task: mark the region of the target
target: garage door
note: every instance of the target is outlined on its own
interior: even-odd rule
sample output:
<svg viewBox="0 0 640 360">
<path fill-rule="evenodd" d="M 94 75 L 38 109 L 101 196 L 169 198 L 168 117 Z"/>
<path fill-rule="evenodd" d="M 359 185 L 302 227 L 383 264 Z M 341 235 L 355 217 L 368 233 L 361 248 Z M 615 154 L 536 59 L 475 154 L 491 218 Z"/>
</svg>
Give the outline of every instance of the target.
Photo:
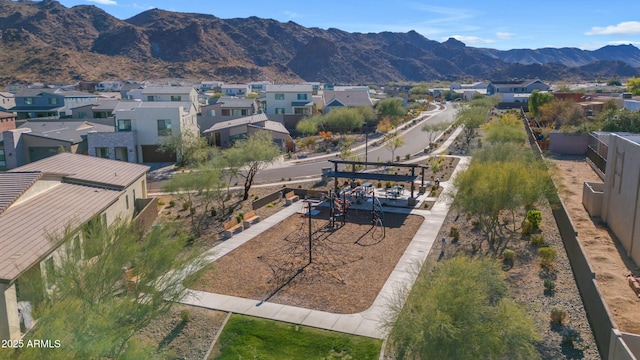
<svg viewBox="0 0 640 360">
<path fill-rule="evenodd" d="M 158 145 L 141 145 L 143 162 L 145 163 L 154 162 L 175 162 L 176 158 L 175 154 L 168 153 L 157 151 L 159 147 Z"/>
</svg>

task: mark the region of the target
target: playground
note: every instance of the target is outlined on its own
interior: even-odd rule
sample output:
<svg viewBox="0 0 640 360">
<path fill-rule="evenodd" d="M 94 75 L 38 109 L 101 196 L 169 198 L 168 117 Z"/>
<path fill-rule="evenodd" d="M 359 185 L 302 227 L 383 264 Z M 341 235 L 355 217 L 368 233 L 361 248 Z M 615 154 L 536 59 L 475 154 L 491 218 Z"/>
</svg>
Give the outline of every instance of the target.
<svg viewBox="0 0 640 360">
<path fill-rule="evenodd" d="M 321 202 L 298 201 L 289 206 L 297 208 L 295 213 L 216 261 L 211 267 L 206 268 L 197 290 L 342 314 L 358 313 L 369 308 L 423 221 L 423 217 L 404 213 L 386 212 L 382 213 L 365 200 L 361 205 L 346 205 L 337 197 L 327 197 Z"/>
</svg>

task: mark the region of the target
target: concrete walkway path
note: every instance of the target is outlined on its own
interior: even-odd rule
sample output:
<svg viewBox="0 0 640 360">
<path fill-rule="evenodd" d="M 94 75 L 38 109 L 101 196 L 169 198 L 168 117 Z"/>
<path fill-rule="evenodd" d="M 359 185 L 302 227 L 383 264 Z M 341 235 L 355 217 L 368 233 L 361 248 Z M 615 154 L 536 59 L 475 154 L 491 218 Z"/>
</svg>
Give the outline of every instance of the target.
<svg viewBox="0 0 640 360">
<path fill-rule="evenodd" d="M 188 296 L 182 302 L 189 305 L 242 314 L 351 334 L 382 339 L 386 337 L 382 324 L 390 304 L 399 301 L 403 303 L 405 299 L 400 297 L 400 289 L 410 289 L 417 277 L 417 270 L 425 260 L 434 244 L 439 243 L 437 236 L 451 205 L 449 197 L 441 196 L 431 210 L 409 209 L 385 209 L 385 211 L 415 214 L 424 217 L 425 219 L 371 306 L 363 312 L 352 314 L 339 314 L 268 302 L 200 291 L 191 290 Z M 209 263 L 218 259 L 290 216 L 301 210 L 302 202 L 297 202 L 245 230 L 208 251 L 206 256 Z M 467 167 L 469 158 L 464 157 L 460 162 L 453 174 Z M 450 191 L 451 182 L 443 182 L 444 193 Z"/>
</svg>

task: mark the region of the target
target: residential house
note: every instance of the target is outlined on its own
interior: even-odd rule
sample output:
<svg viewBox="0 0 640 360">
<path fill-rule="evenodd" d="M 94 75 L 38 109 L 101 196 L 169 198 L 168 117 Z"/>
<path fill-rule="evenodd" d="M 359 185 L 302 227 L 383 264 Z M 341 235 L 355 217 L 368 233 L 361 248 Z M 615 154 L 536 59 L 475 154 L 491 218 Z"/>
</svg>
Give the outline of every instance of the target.
<svg viewBox="0 0 640 360">
<path fill-rule="evenodd" d="M 259 93 L 257 94 L 265 93 L 267 85 L 273 84 L 271 83 L 273 82 L 265 81 L 260 81 L 256 82 L 251 82 L 248 84 L 250 88 L 250 91 L 252 92 Z"/>
<path fill-rule="evenodd" d="M 87 118 L 94 119 L 105 119 L 113 117 L 113 112 L 121 100 L 113 99 L 105 99 L 99 98 L 97 104 L 91 104 L 78 107 L 72 109 L 72 118 L 83 119 Z"/>
<path fill-rule="evenodd" d="M 71 116 L 72 112 L 71 109 L 85 105 L 97 103 L 99 95 L 76 91 L 66 91 L 58 89 L 27 89 L 15 94 L 16 105 L 12 110 L 17 113 L 17 120 L 40 118 L 50 118 L 54 119 Z"/>
<path fill-rule="evenodd" d="M 247 84 L 223 84 L 221 87 L 221 92 L 227 96 L 245 96 L 249 93 L 251 92 L 250 86 Z"/>
<path fill-rule="evenodd" d="M 53 287 L 49 275 L 59 266 L 63 254 L 71 249 L 77 250 L 77 261 L 87 261 L 100 254 L 98 248 L 84 241 L 83 228 L 88 223 L 112 224 L 116 219 L 132 220 L 139 212 L 154 218 L 157 213 L 156 203 L 147 199 L 146 174 L 149 167 L 69 153 L 63 153 L 0 174 L 0 264 L 0 340 L 19 339 L 34 325 L 26 312 L 35 307 L 40 299 L 20 290 L 20 283 L 28 277 L 41 279 L 44 287 L 43 293 Z M 61 237 L 66 233 L 70 235 L 67 241 L 53 242 L 50 236 Z"/>
<path fill-rule="evenodd" d="M 142 101 L 169 102 L 190 102 L 196 107 L 196 112 L 200 112 L 200 106 L 198 93 L 194 87 L 188 86 L 150 86 L 144 88 L 141 93 L 142 97 Z"/>
<path fill-rule="evenodd" d="M 100 91 L 98 92 L 107 91 L 119 91 L 121 90 L 124 83 L 125 82 L 119 81 L 102 81 L 95 86 L 95 91 Z"/>
<path fill-rule="evenodd" d="M 204 92 L 204 91 L 213 90 L 219 90 L 220 88 L 224 83 L 219 81 L 202 81 L 200 84 L 200 90 Z"/>
<path fill-rule="evenodd" d="M 460 83 L 454 83 L 450 84 L 449 90 L 451 91 L 460 90 L 481 90 L 481 94 L 483 89 L 486 94 L 487 88 L 488 90 L 489 83 L 484 81 L 480 81 L 478 82 L 470 83 L 466 84 Z"/>
<path fill-rule="evenodd" d="M 108 158 L 116 159 L 116 147 L 126 147 L 127 161 L 146 162 L 176 162 L 175 154 L 164 153 L 158 151 L 161 144 L 170 136 L 182 136 L 188 133 L 196 135 L 200 134 L 197 122 L 197 111 L 195 105 L 191 102 L 132 101 L 134 102 L 120 102 L 113 111 L 116 133 L 112 134 L 89 135 L 89 154 L 93 156 L 102 156 L 100 152 L 108 151 Z M 133 145 L 136 151 L 129 151 Z"/>
<path fill-rule="evenodd" d="M 274 121 L 270 121 L 264 113 L 259 114 L 216 123 L 202 132 L 208 137 L 211 144 L 224 148 L 232 146 L 235 141 L 248 138 L 251 134 L 261 130 L 268 131 L 271 133 L 274 142 L 279 145 L 283 152 L 295 151 L 295 146 L 289 132 L 282 123 Z"/>
<path fill-rule="evenodd" d="M 530 94 L 536 90 L 543 92 L 546 92 L 550 90 L 550 86 L 541 81 L 536 79 L 537 80 L 515 81 L 507 81 L 503 82 L 495 81 L 489 83 L 487 87 L 487 95 L 492 95 L 501 94 L 507 96 L 504 94 Z M 503 98 L 503 102 L 509 102 L 510 98 Z"/>
<path fill-rule="evenodd" d="M 256 99 L 252 99 L 232 97 L 219 97 L 221 98 L 212 99 L 209 105 L 202 106 L 201 112 L 198 116 L 198 124 L 201 129 L 206 129 L 218 122 L 230 120 L 241 117 L 250 116 L 256 114 L 261 110 Z"/>
<path fill-rule="evenodd" d="M 329 113 L 333 108 L 348 107 L 369 107 L 373 108 L 373 103 L 371 100 L 368 87 L 364 87 L 363 89 L 343 90 L 337 91 L 325 90 L 323 91 L 324 109 L 324 114 Z"/>
<path fill-rule="evenodd" d="M 322 84 L 319 82 L 304 82 L 303 84 L 307 85 L 311 85 L 312 86 L 312 90 L 313 94 L 317 94 L 318 92 L 318 91 L 322 89 Z"/>
<path fill-rule="evenodd" d="M 142 101 L 142 91 L 146 86 L 146 82 L 135 82 L 125 82 L 121 87 L 120 91 L 121 99 L 126 100 L 138 100 Z"/>
<path fill-rule="evenodd" d="M 266 94 L 266 114 L 293 115 L 309 116 L 312 112 L 313 106 L 312 97 L 313 93 L 312 89 L 312 85 L 298 84 L 293 85 L 289 84 L 275 84 L 271 85 L 267 85 Z"/>
<path fill-rule="evenodd" d="M 15 98 L 14 94 L 7 92 L 0 92 L 0 111 L 12 111 L 12 110 L 16 105 Z"/>
<path fill-rule="evenodd" d="M 11 169 L 55 155 L 63 151 L 78 154 L 88 154 L 87 133 L 92 132 L 114 132 L 114 127 L 80 120 L 69 119 L 64 121 L 54 120 L 31 120 L 21 124 L 18 128 L 4 132 L 2 136 L 5 162 L 5 168 Z"/>
</svg>

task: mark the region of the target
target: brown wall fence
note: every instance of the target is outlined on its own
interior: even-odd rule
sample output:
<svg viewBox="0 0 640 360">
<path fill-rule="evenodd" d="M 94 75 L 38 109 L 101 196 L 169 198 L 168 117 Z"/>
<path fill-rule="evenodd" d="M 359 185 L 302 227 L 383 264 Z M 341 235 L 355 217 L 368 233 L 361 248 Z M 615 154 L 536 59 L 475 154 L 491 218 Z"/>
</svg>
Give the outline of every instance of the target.
<svg viewBox="0 0 640 360">
<path fill-rule="evenodd" d="M 292 191 L 302 199 L 304 199 L 307 197 L 320 199 L 322 195 L 327 194 L 327 191 L 321 190 L 308 189 L 294 188 L 286 188 L 286 187 L 256 200 L 252 202 L 252 209 L 256 210 L 270 203 L 278 200 L 283 197 L 287 193 Z"/>
<path fill-rule="evenodd" d="M 565 207 L 557 193 L 557 188 L 554 182 L 555 191 L 548 199 L 552 207 L 552 211 L 560 233 L 568 258 L 570 262 L 575 280 L 580 293 L 600 354 L 603 359 L 609 359 L 612 336 L 612 329 L 618 329 L 603 298 L 595 279 L 595 274 L 589 263 L 582 247 L 577 238 L 577 233 Z M 531 146 L 537 157 L 543 160 L 543 153 L 535 140 L 535 136 L 528 124 L 528 120 L 524 117 L 527 132 Z"/>
<path fill-rule="evenodd" d="M 157 197 L 142 199 L 136 199 L 135 204 L 136 210 L 140 210 L 134 218 L 134 224 L 142 233 L 149 229 L 158 216 L 157 201 Z"/>
</svg>

